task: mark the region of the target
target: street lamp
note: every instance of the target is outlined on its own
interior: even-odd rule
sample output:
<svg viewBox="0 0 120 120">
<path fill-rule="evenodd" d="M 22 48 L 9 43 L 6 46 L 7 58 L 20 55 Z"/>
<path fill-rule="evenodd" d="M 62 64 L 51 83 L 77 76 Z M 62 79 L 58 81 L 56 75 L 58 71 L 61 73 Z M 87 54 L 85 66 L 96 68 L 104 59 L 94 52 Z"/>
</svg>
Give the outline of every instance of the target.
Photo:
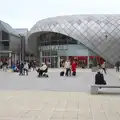
<svg viewBox="0 0 120 120">
<path fill-rule="evenodd" d="M 19 33 L 20 39 L 20 61 L 24 61 L 25 59 L 25 39 L 23 35 L 22 37 Z"/>
<path fill-rule="evenodd" d="M 106 40 L 107 40 L 108 36 L 107 33 L 105 36 Z"/>
</svg>

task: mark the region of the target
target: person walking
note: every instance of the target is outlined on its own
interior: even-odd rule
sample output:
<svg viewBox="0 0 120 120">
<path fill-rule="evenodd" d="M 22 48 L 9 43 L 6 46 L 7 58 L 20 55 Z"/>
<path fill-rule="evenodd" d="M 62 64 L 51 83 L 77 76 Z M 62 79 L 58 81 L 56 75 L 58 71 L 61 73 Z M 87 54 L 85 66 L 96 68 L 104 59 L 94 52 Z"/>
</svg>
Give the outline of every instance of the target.
<svg viewBox="0 0 120 120">
<path fill-rule="evenodd" d="M 32 62 L 33 72 L 36 68 L 36 61 L 34 61 Z"/>
<path fill-rule="evenodd" d="M 105 74 L 107 74 L 106 69 L 106 64 L 105 61 L 102 65 L 102 68 Z"/>
<path fill-rule="evenodd" d="M 1 61 L 0 61 L 0 68 L 1 70 L 3 66 L 3 62 Z"/>
<path fill-rule="evenodd" d="M 64 76 L 65 74 L 66 69 L 65 68 L 65 63 L 62 63 L 61 66 L 62 69 L 60 73 L 60 76 Z"/>
<path fill-rule="evenodd" d="M 72 75 L 75 76 L 76 76 L 76 69 L 77 65 L 75 61 L 73 61 L 71 69 L 72 69 Z"/>
<path fill-rule="evenodd" d="M 24 74 L 28 75 L 28 71 L 29 67 L 28 62 L 25 62 L 24 67 Z"/>
<path fill-rule="evenodd" d="M 8 65 L 6 61 L 4 61 L 3 64 L 3 71 L 7 72 L 7 67 Z"/>
<path fill-rule="evenodd" d="M 19 75 L 23 75 L 23 73 L 24 65 L 22 61 L 20 64 L 19 72 L 20 71 Z"/>
<path fill-rule="evenodd" d="M 65 63 L 66 75 L 66 76 L 70 75 L 71 77 L 71 65 L 69 60 L 68 59 Z"/>
<path fill-rule="evenodd" d="M 116 67 L 116 72 L 119 72 L 120 62 L 118 60 L 115 65 Z"/>
</svg>

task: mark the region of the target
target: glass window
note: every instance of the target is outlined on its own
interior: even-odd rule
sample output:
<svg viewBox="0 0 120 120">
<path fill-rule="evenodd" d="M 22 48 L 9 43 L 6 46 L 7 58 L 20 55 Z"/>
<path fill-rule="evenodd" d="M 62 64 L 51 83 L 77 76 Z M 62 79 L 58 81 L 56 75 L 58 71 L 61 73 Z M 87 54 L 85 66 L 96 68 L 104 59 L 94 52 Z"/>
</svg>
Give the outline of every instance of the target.
<svg viewBox="0 0 120 120">
<path fill-rule="evenodd" d="M 45 52 L 43 50 L 42 52 L 42 56 L 45 56 Z"/>
<path fill-rule="evenodd" d="M 51 56 L 56 56 L 57 55 L 57 51 L 56 50 L 52 50 L 51 52 Z"/>
<path fill-rule="evenodd" d="M 47 51 L 47 56 L 50 56 L 50 50 Z"/>
<path fill-rule="evenodd" d="M 47 34 L 42 35 L 37 39 L 39 40 L 38 43 L 42 46 L 54 45 L 65 44 L 77 44 L 77 41 L 76 40 L 71 38 L 67 36 L 56 33 L 51 33 L 53 34 L 49 33 L 45 33 Z"/>
<path fill-rule="evenodd" d="M 9 41 L 0 41 L 0 49 L 3 50 L 9 50 Z"/>
<path fill-rule="evenodd" d="M 9 34 L 3 31 L 2 32 L 2 40 L 9 40 Z"/>
</svg>

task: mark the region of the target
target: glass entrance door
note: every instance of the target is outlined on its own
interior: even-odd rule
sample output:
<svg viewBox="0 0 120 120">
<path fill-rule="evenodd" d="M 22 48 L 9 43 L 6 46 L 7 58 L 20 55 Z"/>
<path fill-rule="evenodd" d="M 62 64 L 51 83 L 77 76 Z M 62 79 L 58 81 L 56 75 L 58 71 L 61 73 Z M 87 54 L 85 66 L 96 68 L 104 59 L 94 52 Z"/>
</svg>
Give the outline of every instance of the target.
<svg viewBox="0 0 120 120">
<path fill-rule="evenodd" d="M 49 68 L 51 68 L 51 58 L 48 56 L 49 57 L 45 56 L 43 57 L 42 58 L 42 62 L 46 63 Z"/>
<path fill-rule="evenodd" d="M 58 68 L 58 57 L 54 56 L 56 57 L 52 56 L 54 57 L 51 57 L 51 68 Z"/>
<path fill-rule="evenodd" d="M 50 56 L 52 57 L 48 56 L 49 57 L 46 56 L 44 57 L 42 57 L 42 62 L 46 63 L 47 64 L 49 68 L 58 68 L 58 57 L 56 56 Z"/>
</svg>

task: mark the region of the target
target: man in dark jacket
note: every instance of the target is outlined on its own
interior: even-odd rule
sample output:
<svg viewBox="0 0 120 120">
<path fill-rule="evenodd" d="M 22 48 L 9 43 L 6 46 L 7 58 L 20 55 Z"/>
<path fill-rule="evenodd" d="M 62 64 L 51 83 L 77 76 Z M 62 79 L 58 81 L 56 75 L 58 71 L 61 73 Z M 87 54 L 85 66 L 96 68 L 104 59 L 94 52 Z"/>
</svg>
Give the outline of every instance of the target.
<svg viewBox="0 0 120 120">
<path fill-rule="evenodd" d="M 119 72 L 120 62 L 118 60 L 115 65 L 116 67 L 116 72 Z"/>
<path fill-rule="evenodd" d="M 101 74 L 99 70 L 98 72 L 95 76 L 95 84 L 100 85 L 106 85 L 106 80 L 105 82 L 104 77 L 102 73 Z"/>
<path fill-rule="evenodd" d="M 20 74 L 18 75 L 23 75 L 23 70 L 24 66 L 23 61 L 20 65 Z"/>
</svg>

